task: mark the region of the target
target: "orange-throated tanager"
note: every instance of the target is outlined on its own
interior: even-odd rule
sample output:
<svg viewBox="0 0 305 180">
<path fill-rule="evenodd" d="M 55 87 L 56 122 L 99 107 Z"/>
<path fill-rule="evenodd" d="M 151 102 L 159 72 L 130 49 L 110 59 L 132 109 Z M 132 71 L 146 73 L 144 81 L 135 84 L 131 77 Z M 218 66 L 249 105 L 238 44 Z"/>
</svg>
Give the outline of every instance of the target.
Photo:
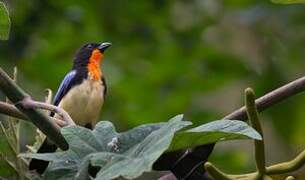
<svg viewBox="0 0 305 180">
<path fill-rule="evenodd" d="M 107 89 L 105 80 L 102 72 L 100 68 L 100 64 L 104 56 L 104 51 L 112 45 L 109 43 L 96 44 L 98 43 L 90 43 L 83 46 L 77 53 L 75 57 L 72 69 L 65 77 L 60 86 L 54 98 L 54 105 L 58 106 L 66 110 L 75 122 L 79 125 L 92 129 L 94 126 L 99 115 L 100 110 L 103 104 Z M 175 175 L 177 179 L 190 180 L 202 180 L 207 178 L 203 165 L 212 151 L 215 144 L 209 144 L 193 148 L 195 149 L 177 151 L 163 154 L 153 165 L 153 170 L 170 170 Z M 29 170 L 36 170 L 38 173 L 42 174 L 47 167 L 49 162 L 36 159 L 32 159 L 29 166 Z M 57 148 L 47 137 L 37 152 L 40 153 L 54 152 Z M 60 117 L 51 112 L 51 116 Z"/>
<path fill-rule="evenodd" d="M 90 43 L 83 46 L 76 54 L 74 60 L 72 69 L 65 77 L 61 83 L 59 88 L 54 98 L 53 104 L 67 111 L 76 124 L 88 128 L 92 129 L 96 123 L 99 116 L 100 110 L 103 104 L 107 89 L 105 79 L 101 70 L 100 65 L 103 60 L 105 50 L 111 46 L 111 43 L 106 42 L 101 44 L 95 43 Z M 36 159 L 32 159 L 29 165 L 29 170 L 35 170 L 41 174 L 44 172 L 50 162 Z M 51 142 L 48 138 L 46 138 L 36 153 L 47 153 L 56 151 L 57 146 Z M 51 116 L 59 118 L 58 114 L 51 113 Z"/>
</svg>

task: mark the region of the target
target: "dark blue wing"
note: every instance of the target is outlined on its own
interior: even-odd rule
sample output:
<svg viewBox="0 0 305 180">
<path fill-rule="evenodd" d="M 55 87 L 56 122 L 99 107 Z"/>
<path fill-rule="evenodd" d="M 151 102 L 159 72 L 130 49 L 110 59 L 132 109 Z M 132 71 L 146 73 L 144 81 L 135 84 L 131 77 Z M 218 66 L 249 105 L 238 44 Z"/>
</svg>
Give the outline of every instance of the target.
<svg viewBox="0 0 305 180">
<path fill-rule="evenodd" d="M 53 104 L 57 106 L 59 104 L 61 100 L 70 89 L 72 86 L 73 79 L 75 79 L 76 71 L 74 70 L 70 72 L 65 76 L 65 77 L 63 81 L 62 81 L 58 90 L 54 98 L 54 100 Z"/>
</svg>

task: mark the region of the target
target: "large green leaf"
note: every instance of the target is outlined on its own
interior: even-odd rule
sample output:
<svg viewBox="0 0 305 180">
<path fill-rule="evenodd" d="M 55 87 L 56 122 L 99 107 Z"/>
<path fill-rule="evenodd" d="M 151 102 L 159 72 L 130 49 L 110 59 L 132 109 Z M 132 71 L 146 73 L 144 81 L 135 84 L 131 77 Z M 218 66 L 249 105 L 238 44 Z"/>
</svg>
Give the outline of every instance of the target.
<svg viewBox="0 0 305 180">
<path fill-rule="evenodd" d="M 274 3 L 287 4 L 304 3 L 305 3 L 305 0 L 270 0 Z"/>
<path fill-rule="evenodd" d="M 178 132 L 174 138 L 168 151 L 172 151 L 180 149 L 184 149 L 190 147 L 216 142 L 221 140 L 240 139 L 255 139 L 260 140 L 262 139 L 259 133 L 249 126 L 244 122 L 236 120 L 218 120 L 187 130 L 182 132 Z"/>
<path fill-rule="evenodd" d="M 175 150 L 218 141 L 218 140 L 250 138 L 255 139 L 261 139 L 261 136 L 252 128 L 245 123 L 240 121 L 222 120 L 216 121 L 191 129 L 182 131 L 182 129 L 190 125 L 190 121 L 182 121 L 183 115 L 178 115 L 170 120 L 166 123 L 148 124 L 137 127 L 126 132 L 121 133 L 117 133 L 112 123 L 104 121 L 98 123 L 93 131 L 82 127 L 76 126 L 66 127 L 62 129 L 62 133 L 68 142 L 70 147 L 68 151 L 42 154 L 22 154 L 21 156 L 28 158 L 34 158 L 46 160 L 52 162 L 49 166 L 44 175 L 44 179 L 89 179 L 88 166 L 90 165 L 102 167 L 97 174 L 96 178 L 105 180 L 109 179 L 113 179 L 121 176 L 128 179 L 133 179 L 139 176 L 143 173 L 152 170 L 153 163 L 167 150 Z"/>
<path fill-rule="evenodd" d="M 9 14 L 8 11 L 3 2 L 0 2 L 0 40 L 7 40 L 9 38 L 10 24 Z"/>
<path fill-rule="evenodd" d="M 96 128 L 92 131 L 85 128 L 76 126 L 63 128 L 62 133 L 68 142 L 70 147 L 68 151 L 52 153 L 38 154 L 22 154 L 21 156 L 29 158 L 34 158 L 52 161 L 45 174 L 43 179 L 68 179 L 73 177 L 76 179 L 85 179 L 89 177 L 87 172 L 89 163 L 101 167 L 101 171 L 97 175 L 97 179 L 112 179 L 121 176 L 132 179 L 140 176 L 143 172 L 150 171 L 153 164 L 165 150 L 169 147 L 175 132 L 191 124 L 189 121 L 182 121 L 183 115 L 178 115 L 170 120 L 168 123 L 149 124 L 140 126 L 123 133 L 117 133 L 111 122 L 101 122 L 97 124 Z"/>
</svg>

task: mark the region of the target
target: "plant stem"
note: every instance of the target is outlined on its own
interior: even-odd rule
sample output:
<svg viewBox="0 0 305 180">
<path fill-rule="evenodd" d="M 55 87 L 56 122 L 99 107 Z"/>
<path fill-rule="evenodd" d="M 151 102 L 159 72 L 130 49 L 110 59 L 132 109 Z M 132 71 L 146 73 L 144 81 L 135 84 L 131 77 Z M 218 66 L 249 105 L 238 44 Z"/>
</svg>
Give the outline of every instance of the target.
<svg viewBox="0 0 305 180">
<path fill-rule="evenodd" d="M 25 108 L 20 102 L 26 98 L 31 97 L 21 89 L 0 67 L 0 88 L 5 95 L 9 98 L 22 113 L 26 114 L 33 123 L 36 126 L 45 134 L 59 147 L 64 150 L 68 150 L 68 144 L 60 132 L 60 128 L 51 118 L 47 116 L 43 113 L 38 110 L 32 108 L 28 109 Z"/>
<path fill-rule="evenodd" d="M 52 104 L 52 100 L 53 94 L 51 89 L 47 89 L 45 90 L 47 94 L 45 98 L 45 103 L 50 104 Z"/>
<path fill-rule="evenodd" d="M 0 113 L 3 114 L 20 119 L 26 121 L 31 122 L 31 121 L 26 115 L 21 112 L 13 105 L 3 102 L 0 101 Z M 67 124 L 67 123 L 60 119 L 56 118 L 52 117 L 54 118 L 50 118 L 54 120 L 52 121 L 55 121 L 57 125 L 62 126 L 66 126 Z"/>
<path fill-rule="evenodd" d="M 211 163 L 210 162 L 206 162 L 204 165 L 204 166 L 206 170 L 209 174 L 213 178 L 216 180 L 231 180 L 231 178 L 229 176 L 222 172 Z"/>
<path fill-rule="evenodd" d="M 33 100 L 29 97 L 25 97 L 21 102 L 24 108 L 29 109 L 43 109 L 51 111 L 56 113 L 59 114 L 68 125 L 76 125 L 72 119 L 67 112 L 60 108 L 56 106 L 49 104 L 36 101 Z"/>
<path fill-rule="evenodd" d="M 26 115 L 21 112 L 13 105 L 3 102 L 0 101 L 0 113 L 3 114 L 14 117 L 20 119 L 28 121 L 30 121 Z"/>
<path fill-rule="evenodd" d="M 265 165 L 265 157 L 264 142 L 263 133 L 260 122 L 259 121 L 258 114 L 255 103 L 255 97 L 254 92 L 251 88 L 247 88 L 245 91 L 245 101 L 247 112 L 248 118 L 250 121 L 253 128 L 261 134 L 262 138 L 262 140 L 254 140 L 255 150 L 255 154 L 256 164 L 258 172 L 259 179 L 264 176 L 266 170 Z"/>
<path fill-rule="evenodd" d="M 267 169 L 266 170 L 268 175 L 278 174 L 282 174 L 294 171 L 302 167 L 305 163 L 305 150 L 304 150 L 294 159 L 290 161 L 274 165 L 267 167 Z"/>
</svg>

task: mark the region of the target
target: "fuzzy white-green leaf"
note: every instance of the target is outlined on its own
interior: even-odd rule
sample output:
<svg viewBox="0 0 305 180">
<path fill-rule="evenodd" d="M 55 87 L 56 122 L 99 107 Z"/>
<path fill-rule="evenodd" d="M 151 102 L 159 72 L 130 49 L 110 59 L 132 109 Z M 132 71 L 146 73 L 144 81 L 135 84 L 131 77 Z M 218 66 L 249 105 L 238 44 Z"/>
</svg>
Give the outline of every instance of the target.
<svg viewBox="0 0 305 180">
<path fill-rule="evenodd" d="M 96 166 L 100 166 L 101 169 L 97 175 L 97 179 L 104 179 L 102 180 L 112 179 L 121 176 L 130 179 L 136 178 L 145 172 L 152 170 L 152 166 L 153 164 L 169 146 L 175 133 L 179 130 L 191 124 L 189 121 L 182 121 L 183 115 L 178 115 L 170 120 L 166 123 L 148 124 L 137 127 L 126 132 L 120 133 L 116 132 L 114 126 L 109 122 L 101 122 L 97 124 L 96 128 L 92 131 L 82 127 L 75 126 L 62 128 L 62 133 L 69 144 L 69 151 L 41 154 L 22 154 L 21 156 L 29 158 L 35 158 L 53 162 L 49 165 L 43 179 L 73 178 L 76 179 L 88 179 L 88 167 L 90 163 Z"/>
<path fill-rule="evenodd" d="M 171 151 L 219 141 L 219 140 L 238 139 L 261 139 L 261 136 L 252 128 L 242 121 L 222 120 L 216 121 L 194 128 L 186 130 L 182 129 L 192 124 L 188 121 L 182 121 L 183 116 L 179 115 L 164 123 L 148 124 L 137 127 L 126 132 L 121 133 L 117 133 L 112 123 L 104 121 L 98 123 L 93 131 L 78 126 L 64 127 L 62 133 L 70 147 L 68 151 L 42 154 L 22 154 L 21 156 L 29 158 L 34 158 L 51 161 L 43 179 L 75 179 L 80 180 L 89 178 L 88 169 L 89 165 L 98 166 L 102 168 L 97 174 L 96 179 L 106 180 L 121 177 L 128 179 L 132 179 L 136 178 L 145 172 L 152 170 L 153 163 L 166 151 Z"/>
</svg>

